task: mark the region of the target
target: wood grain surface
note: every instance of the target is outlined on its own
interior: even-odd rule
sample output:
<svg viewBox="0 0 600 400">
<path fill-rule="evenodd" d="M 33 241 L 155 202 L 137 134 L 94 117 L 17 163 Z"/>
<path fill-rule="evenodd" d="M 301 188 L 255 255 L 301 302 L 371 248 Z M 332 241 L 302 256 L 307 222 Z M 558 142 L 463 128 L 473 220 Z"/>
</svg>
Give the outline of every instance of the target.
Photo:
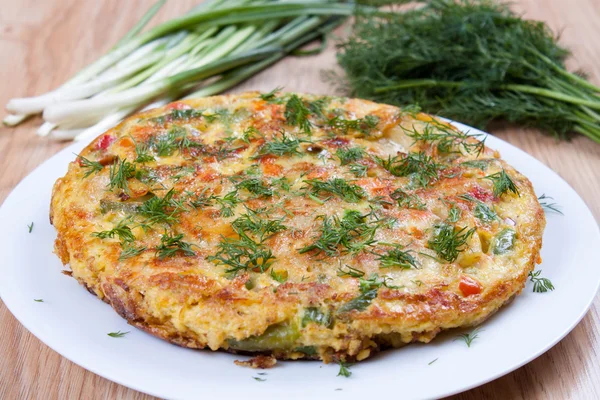
<svg viewBox="0 0 600 400">
<path fill-rule="evenodd" d="M 0 0 L 0 104 L 5 104 L 11 97 L 39 94 L 55 87 L 111 47 L 143 13 L 154 0 Z M 22 327 L 0 301 L 0 399 L 150 399 L 154 398 L 111 382 L 79 367 L 48 348 Z M 600 315 L 600 301 L 597 296 L 594 305 L 579 325 L 562 341 L 542 356 L 516 371 L 485 385 L 453 397 L 457 399 L 600 399 Z M 600 146 L 583 137 L 579 137 L 570 142 L 559 142 L 536 131 L 499 125 L 492 133 L 526 151 L 562 176 L 584 199 L 598 221 L 600 213 Z M 600 84 L 600 0 L 512 0 L 514 8 L 529 18 L 546 21 L 554 30 L 562 32 L 561 42 L 574 51 L 568 66 L 585 70 L 595 84 Z M 35 118 L 16 128 L 0 128 L 0 203 L 23 177 L 66 145 L 36 136 L 35 131 L 41 119 Z M 312 57 L 286 59 L 236 88 L 234 92 L 249 90 L 270 90 L 277 86 L 284 86 L 286 90 L 327 94 L 333 91 L 320 77 L 321 70 L 335 67 L 334 49 L 331 45 L 325 53 Z M 171 0 L 156 18 L 162 20 L 178 15 L 187 10 L 196 2 L 192 0 Z"/>
</svg>

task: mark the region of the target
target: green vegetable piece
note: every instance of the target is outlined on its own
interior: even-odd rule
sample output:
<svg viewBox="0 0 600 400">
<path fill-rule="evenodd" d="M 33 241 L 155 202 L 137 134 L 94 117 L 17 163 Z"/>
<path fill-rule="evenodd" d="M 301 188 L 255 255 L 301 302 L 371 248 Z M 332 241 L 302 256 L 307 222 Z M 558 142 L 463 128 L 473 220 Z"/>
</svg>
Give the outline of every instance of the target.
<svg viewBox="0 0 600 400">
<path fill-rule="evenodd" d="M 516 236 L 516 232 L 512 229 L 508 228 L 504 228 L 494 239 L 493 252 L 495 254 L 504 254 L 513 248 Z"/>
<path fill-rule="evenodd" d="M 294 349 L 296 341 L 299 338 L 300 334 L 296 326 L 290 323 L 279 323 L 281 324 L 270 325 L 262 335 L 250 337 L 240 341 L 233 339 L 228 340 L 228 342 L 231 349 L 244 351 L 266 351 L 274 349 L 288 351 Z"/>
<path fill-rule="evenodd" d="M 330 328 L 333 322 L 333 318 L 329 312 L 323 312 L 315 307 L 310 307 L 306 309 L 302 319 L 301 326 L 305 328 L 310 322 L 325 326 Z"/>
</svg>

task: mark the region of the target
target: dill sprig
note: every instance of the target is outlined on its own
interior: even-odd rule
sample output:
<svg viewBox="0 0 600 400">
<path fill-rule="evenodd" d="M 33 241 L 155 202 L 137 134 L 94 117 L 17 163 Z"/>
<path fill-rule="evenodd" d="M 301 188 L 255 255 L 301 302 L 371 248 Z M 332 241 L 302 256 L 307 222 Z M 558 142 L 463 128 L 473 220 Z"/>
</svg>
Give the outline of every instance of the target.
<svg viewBox="0 0 600 400">
<path fill-rule="evenodd" d="M 424 153 L 409 153 L 403 156 L 388 156 L 387 160 L 375 156 L 375 161 L 383 168 L 395 176 L 402 177 L 406 176 L 410 177 L 411 186 L 416 188 L 428 186 L 433 180 L 438 178 L 439 171 L 444 167 L 435 162 L 432 157 L 428 156 Z"/>
<path fill-rule="evenodd" d="M 139 163 L 144 163 L 154 161 L 154 156 L 150 153 L 151 151 L 150 146 L 146 143 L 138 143 L 131 135 L 130 137 L 134 143 L 136 155 L 134 162 Z"/>
<path fill-rule="evenodd" d="M 377 229 L 383 225 L 383 221 L 379 220 L 371 221 L 367 220 L 368 215 L 364 215 L 355 210 L 346 210 L 342 218 L 336 216 L 330 217 L 321 216 L 323 221 L 318 238 L 311 244 L 304 247 L 298 250 L 300 254 L 313 251 L 316 256 L 322 253 L 330 257 L 339 255 L 342 251 L 352 253 L 357 253 L 372 245 L 376 242 L 374 238 Z"/>
<path fill-rule="evenodd" d="M 220 208 L 220 216 L 225 217 L 231 217 L 234 213 L 233 208 L 243 201 L 238 197 L 238 190 L 233 190 L 222 197 L 214 196 L 213 198 L 215 202 L 219 204 Z"/>
<path fill-rule="evenodd" d="M 479 338 L 478 334 L 482 331 L 478 328 L 475 329 L 469 333 L 462 334 L 457 336 L 454 340 L 463 340 L 467 346 L 467 347 L 471 347 L 472 343 L 477 339 Z"/>
<path fill-rule="evenodd" d="M 283 88 L 281 87 L 277 87 L 271 91 L 267 93 L 265 93 L 259 94 L 259 98 L 263 100 L 271 103 L 276 101 L 278 99 L 277 94 L 283 90 Z"/>
<path fill-rule="evenodd" d="M 120 255 L 119 257 L 119 261 L 121 261 L 137 256 L 146 250 L 147 248 L 146 246 L 136 247 L 130 244 L 126 244 L 122 246 L 122 250 Z"/>
<path fill-rule="evenodd" d="M 133 243 L 135 240 L 135 236 L 132 231 L 128 224 L 131 222 L 131 218 L 126 218 L 118 223 L 114 228 L 106 231 L 93 232 L 92 236 L 102 239 L 118 237 L 122 244 Z"/>
<path fill-rule="evenodd" d="M 311 130 L 312 124 L 309 119 L 310 114 L 310 110 L 305 104 L 303 100 L 295 94 L 292 94 L 288 100 L 285 106 L 285 110 L 284 115 L 286 119 L 287 124 L 292 126 L 296 126 L 307 135 L 311 135 Z"/>
<path fill-rule="evenodd" d="M 545 23 L 525 19 L 511 10 L 507 3 L 488 0 L 457 1 L 453 0 L 415 0 L 419 7 L 382 10 L 375 16 L 371 13 L 358 14 L 351 34 L 339 47 L 338 61 L 344 71 L 342 86 L 349 87 L 351 96 L 397 105 L 419 104 L 425 112 L 450 118 L 483 128 L 491 121 L 501 119 L 539 128 L 562 138 L 567 138 L 569 133 L 578 132 L 600 143 L 600 100 L 598 96 L 600 89 L 578 74 L 567 72 L 564 61 L 570 52 L 557 43 L 557 38 Z"/>
<path fill-rule="evenodd" d="M 349 165 L 349 169 L 351 173 L 357 177 L 364 177 L 366 176 L 368 171 L 368 167 L 366 165 L 355 163 Z"/>
<path fill-rule="evenodd" d="M 365 153 L 364 149 L 357 147 L 353 147 L 349 148 L 338 148 L 335 154 L 340 160 L 341 165 L 346 165 L 352 162 L 358 161 L 363 158 Z"/>
<path fill-rule="evenodd" d="M 192 249 L 192 244 L 183 241 L 184 235 L 182 234 L 173 235 L 166 231 L 161 237 L 161 243 L 156 248 L 156 253 L 159 259 L 162 260 L 169 257 L 175 257 L 178 253 L 186 256 L 193 256 L 197 254 Z"/>
<path fill-rule="evenodd" d="M 450 223 L 454 223 L 458 222 L 462 215 L 462 211 L 455 205 L 457 204 L 452 204 L 451 208 L 449 210 L 447 220 Z"/>
<path fill-rule="evenodd" d="M 273 194 L 273 190 L 264 182 L 258 178 L 249 178 L 236 183 L 236 190 L 246 190 L 257 197 L 271 197 Z"/>
<path fill-rule="evenodd" d="M 436 145 L 437 149 L 441 153 L 453 153 L 458 152 L 461 147 L 468 153 L 473 153 L 478 157 L 485 148 L 485 138 L 481 141 L 473 139 L 481 136 L 481 134 L 471 135 L 451 128 L 434 120 L 430 122 L 427 122 L 423 128 L 419 130 L 414 127 L 410 129 L 403 126 L 399 125 L 403 130 L 407 136 L 411 137 L 415 141 L 412 143 L 423 142 L 429 142 Z"/>
<path fill-rule="evenodd" d="M 102 164 L 96 161 L 92 161 L 80 155 L 76 155 L 80 166 L 86 170 L 85 175 L 84 173 L 84 178 L 86 178 L 95 173 L 97 173 L 101 171 L 104 167 Z"/>
<path fill-rule="evenodd" d="M 337 276 L 341 277 L 348 276 L 358 278 L 365 276 L 365 272 L 361 270 L 354 268 L 350 266 L 346 265 L 346 269 L 344 271 L 344 267 L 340 267 L 337 272 Z"/>
<path fill-rule="evenodd" d="M 550 280 L 547 278 L 540 277 L 542 270 L 534 271 L 529 272 L 529 276 L 530 280 L 533 284 L 533 292 L 542 293 L 549 291 L 553 291 L 555 288 Z"/>
<path fill-rule="evenodd" d="M 391 198 L 396 201 L 399 207 L 404 208 L 422 210 L 426 209 L 426 204 L 422 202 L 418 196 L 414 194 L 412 195 L 407 193 L 401 189 L 397 189 L 389 195 Z"/>
<path fill-rule="evenodd" d="M 543 194 L 537 198 L 540 204 L 544 211 L 548 213 L 552 212 L 553 213 L 557 213 L 563 215 L 563 213 L 560 209 L 560 206 L 556 203 L 550 202 L 546 200 L 553 200 L 553 198 L 544 194 Z"/>
<path fill-rule="evenodd" d="M 465 250 L 468 239 L 474 234 L 476 228 L 468 229 L 465 227 L 458 229 L 452 225 L 444 223 L 435 225 L 434 229 L 433 236 L 428 242 L 428 246 L 437 253 L 438 257 L 449 262 L 454 262 L 458 257 L 459 253 Z"/>
<path fill-rule="evenodd" d="M 115 338 L 119 338 L 123 337 L 129 333 L 130 333 L 129 331 L 125 332 L 118 331 L 116 332 L 111 332 L 107 334 L 109 336 Z"/>
<path fill-rule="evenodd" d="M 339 363 L 340 368 L 337 376 L 341 376 L 347 378 L 351 376 L 352 374 L 352 372 L 348 369 L 353 365 L 340 360 Z"/>
<path fill-rule="evenodd" d="M 358 185 L 348 183 L 347 181 L 341 178 L 334 178 L 326 181 L 323 181 L 316 179 L 305 180 L 304 182 L 312 186 L 312 194 L 318 196 L 322 193 L 329 193 L 337 196 L 349 203 L 357 203 L 366 196 L 364 190 Z"/>
<path fill-rule="evenodd" d="M 300 156 L 301 154 L 298 148 L 300 144 L 305 141 L 292 136 L 288 136 L 285 132 L 281 132 L 281 136 L 273 136 L 271 140 L 265 142 L 265 144 L 261 147 L 257 156 L 252 158 L 257 158 L 264 155 L 273 155 L 277 156 L 290 155 L 295 155 Z"/>
<path fill-rule="evenodd" d="M 213 256 L 206 257 L 208 261 L 227 266 L 226 273 L 236 273 L 241 270 L 252 270 L 258 272 L 265 272 L 271 266 L 275 259 L 271 249 L 267 248 L 264 244 L 255 242 L 247 236 L 243 235 L 238 238 L 229 238 L 223 237 L 217 247 L 219 251 Z"/>
<path fill-rule="evenodd" d="M 414 268 L 418 268 L 416 260 L 412 254 L 411 250 L 403 251 L 401 246 L 396 244 L 387 244 L 393 247 L 384 254 L 379 254 L 377 259 L 380 263 L 380 268 L 392 268 L 396 267 L 406 269 Z"/>
<path fill-rule="evenodd" d="M 135 176 L 136 169 L 135 165 L 129 162 L 125 159 L 121 159 L 115 161 L 110 167 L 109 178 L 109 182 L 108 186 L 110 191 L 117 188 L 127 192 L 129 191 L 128 184 L 128 179 L 129 179 Z"/>
<path fill-rule="evenodd" d="M 241 236 L 247 235 L 251 235 L 261 243 L 276 233 L 287 229 L 287 227 L 282 224 L 283 219 L 268 219 L 264 209 L 254 210 L 246 207 L 247 212 L 234 220 L 231 225 L 234 230 Z"/>
<path fill-rule="evenodd" d="M 332 118 L 327 121 L 327 125 L 331 127 L 334 130 L 343 134 L 346 134 L 350 131 L 355 131 L 360 133 L 365 136 L 369 136 L 371 132 L 375 129 L 379 121 L 379 117 L 372 115 L 368 115 L 363 118 L 352 119 L 352 120 L 341 118 L 340 116 L 336 116 Z"/>
<path fill-rule="evenodd" d="M 360 294 L 348 302 L 339 307 L 336 314 L 341 314 L 349 312 L 353 310 L 360 311 L 364 311 L 378 295 L 379 288 L 383 286 L 394 289 L 399 288 L 388 284 L 389 277 L 380 278 L 377 274 L 373 274 L 367 279 L 359 278 L 359 288 Z"/>
<path fill-rule="evenodd" d="M 185 208 L 183 201 L 178 201 L 174 199 L 176 193 L 174 189 L 172 188 L 162 197 L 155 196 L 143 202 L 136 212 L 148 218 L 143 223 L 148 226 L 160 223 L 173 224 L 179 221 L 178 216 Z"/>
<path fill-rule="evenodd" d="M 511 192 L 519 196 L 520 196 L 518 188 L 503 168 L 502 171 L 484 177 L 484 179 L 490 180 L 493 184 L 493 193 L 496 198 L 499 198 L 503 193 Z"/>
</svg>

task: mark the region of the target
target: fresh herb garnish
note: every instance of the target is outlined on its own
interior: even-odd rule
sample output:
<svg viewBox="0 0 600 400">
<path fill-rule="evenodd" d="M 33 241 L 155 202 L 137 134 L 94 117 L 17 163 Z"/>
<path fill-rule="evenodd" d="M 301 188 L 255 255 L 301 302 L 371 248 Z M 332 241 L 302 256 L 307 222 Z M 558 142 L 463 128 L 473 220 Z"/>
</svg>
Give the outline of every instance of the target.
<svg viewBox="0 0 600 400">
<path fill-rule="evenodd" d="M 541 206 L 545 212 L 550 213 L 550 212 L 557 213 L 563 215 L 562 211 L 560 210 L 560 206 L 556 203 L 551 203 L 546 200 L 553 200 L 553 198 L 544 194 L 542 194 L 542 195 L 538 197 L 538 201 L 539 201 Z"/>
<path fill-rule="evenodd" d="M 272 278 L 276 281 L 280 283 L 285 283 L 288 279 L 288 272 L 285 270 L 279 270 L 271 269 L 271 273 L 270 274 Z"/>
<path fill-rule="evenodd" d="M 344 270 L 343 268 L 345 267 L 339 267 L 337 272 L 337 276 L 341 277 L 348 276 L 358 278 L 365 276 L 365 272 L 347 265 L 345 266 L 348 269 Z"/>
<path fill-rule="evenodd" d="M 336 216 L 330 217 L 321 216 L 323 223 L 320 230 L 321 234 L 313 243 L 298 250 L 300 254 L 313 251 L 315 255 L 324 254 L 331 257 L 339 255 L 341 251 L 353 253 L 357 253 L 374 244 L 375 242 L 374 237 L 377 229 L 382 225 L 382 221 L 368 221 L 366 216 L 355 210 L 346 210 L 342 218 Z"/>
<path fill-rule="evenodd" d="M 365 153 L 364 149 L 357 147 L 352 147 L 350 148 L 338 148 L 336 151 L 336 155 L 340 160 L 341 165 L 346 165 L 352 162 L 358 161 L 363 158 Z"/>
<path fill-rule="evenodd" d="M 32 223 L 27 225 L 28 231 L 28 233 L 32 233 L 32 231 L 34 226 L 34 222 L 30 222 Z"/>
<path fill-rule="evenodd" d="M 84 175 L 84 179 L 95 173 L 97 173 L 101 171 L 104 167 L 102 164 L 96 161 L 92 161 L 80 155 L 77 155 L 78 161 L 81 168 L 87 169 Z"/>
<path fill-rule="evenodd" d="M 42 299 L 34 299 L 35 302 L 44 302 L 44 300 Z"/>
<path fill-rule="evenodd" d="M 425 203 L 423 203 L 417 195 L 411 195 L 405 192 L 401 189 L 397 189 L 389 195 L 390 197 L 396 201 L 399 207 L 411 209 L 424 210 L 426 207 Z"/>
<path fill-rule="evenodd" d="M 267 93 L 260 94 L 259 97 L 261 99 L 268 102 L 272 102 L 277 99 L 277 93 L 281 92 L 284 89 L 281 87 L 277 87 L 271 91 Z"/>
<path fill-rule="evenodd" d="M 284 115 L 286 119 L 287 124 L 292 126 L 296 126 L 302 131 L 306 134 L 311 135 L 311 130 L 312 124 L 309 119 L 310 111 L 302 99 L 295 94 L 291 95 L 286 104 L 285 109 Z"/>
<path fill-rule="evenodd" d="M 270 219 L 264 214 L 264 210 L 253 210 L 247 207 L 246 206 L 247 213 L 243 214 L 232 222 L 231 226 L 239 235 L 250 235 L 261 243 L 276 233 L 287 229 L 286 226 L 281 223 L 282 219 Z"/>
<path fill-rule="evenodd" d="M 377 296 L 379 288 L 383 286 L 390 288 L 396 288 L 398 287 L 387 285 L 388 277 L 380 278 L 377 274 L 373 274 L 369 279 L 359 278 L 359 288 L 360 294 L 356 297 L 338 308 L 337 314 L 341 314 L 349 312 L 353 310 L 360 311 L 364 311 Z"/>
<path fill-rule="evenodd" d="M 490 180 L 493 184 L 493 193 L 495 197 L 499 198 L 503 194 L 509 192 L 519 195 L 519 191 L 515 184 L 503 168 L 502 171 L 486 176 L 484 179 Z"/>
<path fill-rule="evenodd" d="M 172 224 L 179 221 L 178 216 L 185 208 L 183 202 L 174 200 L 174 196 L 176 193 L 174 189 L 170 189 L 162 198 L 155 196 L 143 202 L 137 212 L 148 218 L 144 222 L 144 224 L 149 225 L 160 223 Z"/>
<path fill-rule="evenodd" d="M 214 197 L 214 201 L 219 204 L 220 208 L 220 217 L 231 217 L 234 213 L 233 208 L 243 201 L 239 200 L 237 189 L 228 193 L 221 198 L 217 196 Z"/>
<path fill-rule="evenodd" d="M 118 223 L 113 229 L 105 231 L 95 232 L 92 233 L 92 236 L 102 239 L 118 237 L 123 244 L 129 243 L 133 243 L 135 240 L 135 236 L 132 231 L 128 224 L 131 222 L 131 218 L 126 218 Z"/>
<path fill-rule="evenodd" d="M 455 228 L 453 225 L 442 223 L 435 225 L 432 239 L 428 240 L 428 246 L 437 253 L 438 257 L 449 262 L 454 262 L 457 258 L 460 252 L 465 251 L 467 241 L 475 233 L 475 228 L 467 230 L 466 227 L 459 229 Z"/>
<path fill-rule="evenodd" d="M 368 167 L 365 165 L 354 163 L 349 165 L 350 172 L 357 177 L 364 177 L 367 175 Z"/>
<path fill-rule="evenodd" d="M 437 358 L 428 363 L 428 365 L 431 365 L 436 362 L 439 358 Z"/>
<path fill-rule="evenodd" d="M 473 139 L 482 135 L 470 135 L 454 129 L 434 120 L 430 122 L 426 123 L 422 129 L 418 130 L 414 128 L 410 129 L 400 126 L 404 130 L 405 134 L 413 139 L 415 143 L 420 141 L 435 144 L 439 153 L 449 153 L 460 152 L 461 147 L 468 153 L 475 153 L 478 157 L 485 148 L 485 139 L 481 141 Z"/>
<path fill-rule="evenodd" d="M 449 211 L 447 221 L 450 223 L 456 223 L 461 218 L 462 212 L 456 205 L 457 204 L 452 204 L 452 206 Z"/>
<path fill-rule="evenodd" d="M 119 338 L 123 337 L 127 334 L 130 333 L 129 331 L 125 332 L 118 331 L 116 332 L 111 332 L 107 334 L 109 336 L 115 338 Z"/>
<path fill-rule="evenodd" d="M 353 365 L 340 360 L 339 362 L 340 368 L 337 376 L 340 376 L 348 378 L 349 377 L 352 375 L 352 372 L 348 369 Z"/>
<path fill-rule="evenodd" d="M 326 181 L 321 181 L 317 179 L 305 180 L 304 182 L 312 186 L 312 194 L 318 196 L 323 192 L 332 194 L 337 196 L 349 203 L 356 203 L 365 197 L 365 192 L 360 186 L 348 183 L 347 181 L 341 178 L 334 178 Z"/>
<path fill-rule="evenodd" d="M 110 178 L 108 186 L 110 191 L 117 188 L 127 192 L 129 191 L 128 184 L 128 179 L 135 176 L 136 169 L 135 165 L 129 162 L 125 158 L 120 160 L 116 160 L 110 167 L 110 171 L 109 176 Z"/>
<path fill-rule="evenodd" d="M 250 178 L 239 182 L 236 185 L 236 189 L 241 190 L 246 190 L 257 197 L 271 197 L 273 194 L 273 190 L 268 186 L 259 178 Z"/>
<path fill-rule="evenodd" d="M 490 160 L 469 160 L 471 161 L 466 161 L 461 163 L 460 165 L 472 168 L 476 168 L 481 170 L 483 171 L 487 170 L 488 166 L 489 166 Z"/>
<path fill-rule="evenodd" d="M 388 156 L 387 160 L 375 156 L 375 161 L 382 167 L 395 176 L 402 177 L 409 176 L 411 180 L 411 186 L 416 188 L 429 186 L 430 182 L 438 178 L 438 174 L 442 167 L 431 158 L 424 153 L 409 153 L 404 156 Z"/>
<path fill-rule="evenodd" d="M 402 246 L 395 244 L 387 244 L 393 247 L 384 254 L 379 254 L 377 259 L 380 263 L 380 268 L 389 268 L 396 267 L 406 269 L 414 268 L 418 268 L 416 260 L 412 255 L 410 250 L 406 251 L 401 250 Z"/>
<path fill-rule="evenodd" d="M 159 259 L 162 260 L 169 257 L 174 257 L 179 253 L 185 256 L 195 256 L 196 254 L 192 249 L 192 245 L 189 243 L 183 241 L 184 235 L 182 234 L 173 235 L 166 231 L 161 237 L 161 241 L 160 245 L 156 247 L 156 253 Z"/>
<path fill-rule="evenodd" d="M 528 276 L 533 284 L 533 292 L 540 293 L 544 293 L 548 291 L 553 291 L 555 288 L 550 280 L 546 278 L 540 277 L 542 270 L 536 271 L 530 271 Z"/>
<path fill-rule="evenodd" d="M 266 381 L 266 379 L 265 378 L 257 377 L 253 377 L 253 379 L 257 381 L 262 382 Z"/>
<path fill-rule="evenodd" d="M 265 143 L 260 149 L 257 157 L 253 157 L 256 158 L 265 155 L 273 155 L 277 156 L 290 155 L 295 155 L 300 156 L 301 154 L 298 148 L 300 143 L 305 141 L 294 137 L 286 135 L 286 132 L 281 132 L 281 136 L 273 136 L 271 140 L 265 142 Z"/>
<path fill-rule="evenodd" d="M 352 120 L 344 119 L 338 116 L 335 117 L 328 120 L 327 123 L 332 129 L 341 133 L 346 134 L 351 130 L 359 132 L 365 136 L 369 136 L 371 132 L 375 129 L 379 121 L 379 117 L 372 115 L 368 115 L 363 118 L 354 119 Z"/>
<path fill-rule="evenodd" d="M 126 245 L 122 245 L 122 251 L 119 257 L 119 261 L 121 261 L 137 256 L 146 250 L 147 248 L 146 246 L 138 247 L 133 247 L 135 246 L 128 244 L 124 244 Z"/>
<path fill-rule="evenodd" d="M 138 143 L 132 136 L 131 138 L 134 143 L 136 155 L 134 162 L 139 163 L 144 163 L 154 161 L 154 156 L 150 152 L 150 146 L 145 143 Z"/>
<path fill-rule="evenodd" d="M 474 340 L 476 340 L 479 336 L 478 337 L 479 332 L 481 332 L 479 328 L 475 329 L 469 333 L 459 335 L 453 340 L 462 340 L 466 343 L 467 347 L 471 347 L 472 344 Z"/>
</svg>

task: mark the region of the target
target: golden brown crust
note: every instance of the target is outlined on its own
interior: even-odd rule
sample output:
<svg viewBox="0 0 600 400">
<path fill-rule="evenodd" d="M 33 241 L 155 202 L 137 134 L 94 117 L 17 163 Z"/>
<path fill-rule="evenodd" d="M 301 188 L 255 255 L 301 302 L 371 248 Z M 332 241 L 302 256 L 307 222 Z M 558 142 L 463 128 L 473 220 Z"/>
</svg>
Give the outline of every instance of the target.
<svg viewBox="0 0 600 400">
<path fill-rule="evenodd" d="M 70 264 L 72 276 L 134 326 L 180 346 L 237 352 L 266 353 L 286 359 L 361 360 L 384 347 L 395 347 L 415 341 L 429 342 L 440 330 L 479 324 L 520 292 L 539 258 L 545 217 L 529 180 L 504 162 L 495 151 L 486 148 L 478 155 L 459 141 L 453 142 L 451 151 L 434 141 L 416 140 L 409 133 L 437 129 L 455 129 L 424 114 L 404 114 L 397 108 L 356 99 L 326 98 L 321 116 L 311 115 L 312 137 L 286 120 L 286 102 L 292 94 L 280 95 L 281 101 L 264 101 L 257 92 L 178 102 L 133 116 L 94 140 L 80 155 L 99 164 L 101 170 L 89 173 L 80 159 L 71 163 L 67 174 L 56 182 L 53 191 L 50 218 L 57 230 L 55 251 L 64 264 Z M 260 219 L 281 221 L 285 228 L 264 239 L 261 245 L 272 251 L 274 258 L 264 273 L 253 267 L 230 273 L 214 257 L 225 238 L 239 238 L 231 223 L 248 210 L 261 210 Z M 297 251 L 317 241 L 327 217 L 344 218 L 344 210 L 360 211 L 362 220 L 378 227 L 371 243 L 353 254 L 340 245 L 335 255 L 314 251 Z M 432 182 L 415 185 L 414 176 L 395 176 L 381 166 L 386 157 L 406 157 L 406 153 L 426 155 L 441 166 Z M 430 243 L 439 224 L 451 224 L 475 231 L 455 260 L 442 260 Z M 173 187 L 175 203 L 170 203 L 168 211 L 177 217 L 172 221 L 148 226 L 148 217 L 139 208 L 145 200 L 162 198 Z M 326 182 L 337 177 L 360 187 L 363 197 L 357 201 L 311 190 L 311 179 Z M 413 268 L 384 268 L 380 257 L 392 248 L 386 243 L 395 243 L 417 260 Z M 300 140 L 295 154 L 265 154 L 266 144 L 281 136 L 280 130 Z M 179 234 L 192 246 L 189 254 L 176 249 L 172 257 L 158 258 L 162 237 Z M 242 203 L 232 205 L 232 216 L 225 216 L 218 200 L 192 208 L 191 201 L 206 193 L 221 200 L 234 190 Z M 137 172 L 128 177 L 126 189 L 108 187 L 113 169 L 123 160 L 131 161 Z M 509 191 L 497 196 L 489 175 L 505 171 L 518 188 L 518 194 Z M 109 231 L 122 222 L 128 222 L 135 241 L 121 244 L 118 236 L 99 238 L 92 233 Z M 240 180 L 257 178 L 268 185 L 271 195 L 255 195 L 235 186 Z M 335 117 L 347 120 L 374 117 L 375 126 L 359 125 L 347 129 L 335 128 Z M 496 241 L 506 229 L 514 231 L 515 239 L 508 251 L 496 254 Z M 366 155 L 349 163 L 342 162 L 338 151 L 360 146 Z M 370 288 L 374 294 L 364 307 L 345 308 Z M 135 163 L 138 145 L 150 146 L 151 161 Z M 363 271 L 364 277 L 338 276 L 339 268 L 348 266 Z M 402 204 L 397 197 L 399 187 L 421 206 Z M 178 147 L 160 155 L 160 140 L 172 140 Z M 365 176 L 355 176 L 349 169 L 352 163 L 366 169 Z M 141 249 L 136 256 L 122 258 L 126 246 Z M 451 207 L 457 210 L 461 218 L 449 223 Z M 464 161 L 484 161 L 483 168 L 465 165 Z M 287 177 L 288 189 L 277 185 L 277 178 Z M 306 105 L 321 99 L 315 96 L 303 96 Z M 460 139 L 474 147 L 477 139 Z M 493 216 L 480 216 L 482 206 Z M 181 147 L 185 136 L 193 145 Z M 243 137 L 251 126 L 256 134 Z"/>
</svg>

